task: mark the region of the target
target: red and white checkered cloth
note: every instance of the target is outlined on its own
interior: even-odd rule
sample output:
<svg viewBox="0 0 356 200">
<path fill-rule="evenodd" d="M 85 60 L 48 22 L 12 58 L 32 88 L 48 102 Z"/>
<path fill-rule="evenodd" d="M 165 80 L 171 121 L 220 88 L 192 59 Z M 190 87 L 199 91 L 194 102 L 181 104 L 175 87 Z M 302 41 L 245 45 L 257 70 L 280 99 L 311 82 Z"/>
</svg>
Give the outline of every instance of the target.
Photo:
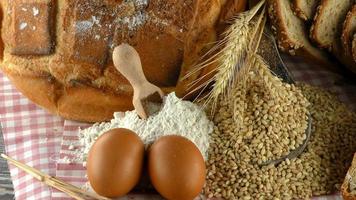
<svg viewBox="0 0 356 200">
<path fill-rule="evenodd" d="M 22 161 L 33 167 L 40 169 L 45 173 L 55 176 L 56 168 L 56 160 L 58 159 L 62 137 L 64 119 L 52 115 L 30 102 L 16 90 L 4 76 L 0 72 L 0 118 L 7 154 L 15 159 Z M 15 195 L 17 199 L 50 199 L 51 195 L 51 189 L 38 182 L 29 175 L 15 167 L 10 165 L 10 170 L 15 190 Z"/>
<path fill-rule="evenodd" d="M 87 124 L 70 121 L 52 115 L 32 103 L 23 96 L 12 86 L 7 78 L 0 72 L 0 121 L 2 125 L 7 154 L 12 157 L 51 175 L 56 176 L 64 180 L 79 186 L 83 186 L 86 181 L 84 167 L 79 163 L 68 164 L 63 159 L 65 156 L 70 157 L 69 145 L 73 142 L 77 141 L 78 127 L 87 127 Z M 356 85 L 345 84 L 345 80 L 340 76 L 332 73 L 318 66 L 314 65 L 306 64 L 297 58 L 285 57 L 285 61 L 295 80 L 305 82 L 330 89 L 336 92 L 342 101 L 349 105 L 351 109 L 356 109 Z M 15 190 L 16 200 L 31 199 L 37 200 L 44 199 L 64 199 L 69 197 L 46 186 L 20 170 L 10 165 L 10 170 Z M 338 200 L 342 198 L 338 195 L 332 195 L 325 197 L 318 197 L 317 200 Z M 135 199 L 157 199 L 157 196 L 137 196 L 136 194 Z M 132 196 L 125 198 L 132 199 Z"/>
</svg>

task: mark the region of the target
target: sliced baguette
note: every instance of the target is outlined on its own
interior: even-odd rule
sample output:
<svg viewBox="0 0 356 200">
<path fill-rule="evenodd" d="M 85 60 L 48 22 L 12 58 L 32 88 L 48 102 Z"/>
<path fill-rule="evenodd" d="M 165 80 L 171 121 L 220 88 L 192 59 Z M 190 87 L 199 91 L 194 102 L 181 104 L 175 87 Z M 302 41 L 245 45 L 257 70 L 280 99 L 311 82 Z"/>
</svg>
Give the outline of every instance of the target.
<svg viewBox="0 0 356 200">
<path fill-rule="evenodd" d="M 307 58 L 314 61 L 318 61 L 325 64 L 328 63 L 328 57 L 326 53 L 313 46 L 308 39 L 308 35 L 306 30 L 306 26 L 303 20 L 294 15 L 291 6 L 291 2 L 288 0 L 268 0 L 268 11 L 270 19 L 272 25 L 272 29 L 277 39 L 279 47 L 282 51 L 287 52 L 292 55 L 299 55 Z"/>
<path fill-rule="evenodd" d="M 343 24 L 343 28 L 341 38 L 342 46 L 344 50 L 346 56 L 352 56 L 352 42 L 354 34 L 356 30 L 356 5 L 353 5 L 352 9 L 349 11 Z"/>
<path fill-rule="evenodd" d="M 310 32 L 310 36 L 313 41 L 321 48 L 328 49 L 331 53 L 333 50 L 333 46 L 337 40 L 339 40 L 341 35 L 342 23 L 346 17 L 347 13 L 351 8 L 355 0 L 321 0 L 316 12 L 312 25 Z"/>
<path fill-rule="evenodd" d="M 297 16 L 305 21 L 309 21 L 312 20 L 319 2 L 319 0 L 293 0 L 292 7 L 293 10 Z"/>
</svg>

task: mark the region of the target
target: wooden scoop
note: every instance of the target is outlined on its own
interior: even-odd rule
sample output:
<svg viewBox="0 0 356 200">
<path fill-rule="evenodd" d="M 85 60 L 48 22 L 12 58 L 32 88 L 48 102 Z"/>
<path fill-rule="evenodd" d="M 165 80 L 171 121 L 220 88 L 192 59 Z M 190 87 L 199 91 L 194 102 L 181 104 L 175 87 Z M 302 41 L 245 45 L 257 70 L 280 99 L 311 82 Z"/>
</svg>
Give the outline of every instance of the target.
<svg viewBox="0 0 356 200">
<path fill-rule="evenodd" d="M 156 93 L 158 93 L 162 99 L 164 95 L 162 90 L 158 87 L 149 82 L 146 78 L 143 71 L 141 61 L 138 52 L 131 46 L 127 44 L 123 43 L 115 48 L 113 52 L 113 59 L 114 65 L 119 72 L 129 81 L 133 88 L 134 92 L 133 101 L 133 105 L 138 115 L 143 119 L 147 119 L 147 115 L 145 110 L 142 104 L 142 100 L 143 100 Z"/>
</svg>

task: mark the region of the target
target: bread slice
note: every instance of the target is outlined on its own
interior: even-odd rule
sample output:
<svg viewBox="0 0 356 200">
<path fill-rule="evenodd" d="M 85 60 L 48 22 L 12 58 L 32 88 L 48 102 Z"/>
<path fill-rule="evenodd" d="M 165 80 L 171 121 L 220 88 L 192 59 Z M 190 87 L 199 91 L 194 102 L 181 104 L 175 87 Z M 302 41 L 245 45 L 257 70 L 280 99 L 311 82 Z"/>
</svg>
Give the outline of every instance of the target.
<svg viewBox="0 0 356 200">
<path fill-rule="evenodd" d="M 304 21 L 299 18 L 295 15 L 293 13 L 290 0 L 268 0 L 268 11 L 271 23 L 272 23 L 272 29 L 275 34 L 277 38 L 279 48 L 283 51 L 290 53 L 292 55 L 296 54 L 313 60 L 314 61 L 318 61 L 322 63 L 328 63 L 328 57 L 326 53 L 313 46 L 308 39 L 307 28 Z"/>
<path fill-rule="evenodd" d="M 340 39 L 342 24 L 348 12 L 351 8 L 355 0 L 321 0 L 316 12 L 310 32 L 310 36 L 313 41 L 321 48 L 326 48 L 331 52 L 333 48 L 333 44 Z"/>
<path fill-rule="evenodd" d="M 306 21 L 312 20 L 319 2 L 319 0 L 293 0 L 292 7 L 296 15 L 300 18 Z"/>
<path fill-rule="evenodd" d="M 352 45 L 352 56 L 355 63 L 356 61 L 356 32 L 353 36 Z"/>
<path fill-rule="evenodd" d="M 332 48 L 332 52 L 339 61 L 343 64 L 350 70 L 356 74 L 356 63 L 353 58 L 352 56 L 351 49 L 351 42 L 353 35 L 353 33 L 356 29 L 356 21 L 352 23 L 353 19 L 352 14 L 354 8 L 351 8 L 347 15 L 338 27 L 340 27 L 341 36 L 339 36 L 333 41 Z M 355 25 L 352 24 L 355 23 Z"/>
<path fill-rule="evenodd" d="M 352 46 L 352 42 L 354 34 L 356 30 L 356 5 L 353 5 L 352 9 L 349 11 L 343 24 L 342 37 L 341 35 L 342 46 L 344 50 L 346 56 L 352 56 L 352 49 L 351 51 Z"/>
<path fill-rule="evenodd" d="M 332 52 L 335 57 L 346 67 L 354 73 L 356 74 L 356 65 L 355 61 L 354 61 L 352 56 L 346 55 L 341 43 L 341 41 L 340 39 L 334 42 Z"/>
<path fill-rule="evenodd" d="M 353 161 L 350 168 L 349 169 L 343 184 L 342 185 L 341 189 L 342 195 L 344 200 L 356 200 L 356 153 L 355 153 Z"/>
</svg>

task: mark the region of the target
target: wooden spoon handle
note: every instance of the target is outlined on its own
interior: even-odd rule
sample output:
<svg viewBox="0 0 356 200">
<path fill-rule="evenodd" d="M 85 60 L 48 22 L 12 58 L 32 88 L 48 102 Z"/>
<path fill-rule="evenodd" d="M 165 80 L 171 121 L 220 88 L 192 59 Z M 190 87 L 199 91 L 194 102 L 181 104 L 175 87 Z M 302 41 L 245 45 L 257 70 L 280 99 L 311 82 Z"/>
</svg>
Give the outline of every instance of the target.
<svg viewBox="0 0 356 200">
<path fill-rule="evenodd" d="M 150 83 L 146 78 L 143 71 L 141 61 L 138 52 L 134 48 L 127 44 L 122 44 L 114 49 L 113 56 L 113 61 L 116 68 L 120 73 L 126 77 L 132 86 L 134 91 L 133 104 L 137 113 L 141 118 L 146 119 L 148 117 L 142 104 L 142 100 L 146 99 L 146 98 L 155 93 L 158 93 L 163 99 L 164 94 L 160 88 Z"/>
<path fill-rule="evenodd" d="M 113 54 L 113 59 L 114 65 L 119 72 L 127 79 L 134 88 L 134 89 L 141 86 L 148 82 L 145 76 L 143 71 L 141 61 L 138 52 L 131 46 L 127 44 L 123 43 L 115 48 Z"/>
</svg>

